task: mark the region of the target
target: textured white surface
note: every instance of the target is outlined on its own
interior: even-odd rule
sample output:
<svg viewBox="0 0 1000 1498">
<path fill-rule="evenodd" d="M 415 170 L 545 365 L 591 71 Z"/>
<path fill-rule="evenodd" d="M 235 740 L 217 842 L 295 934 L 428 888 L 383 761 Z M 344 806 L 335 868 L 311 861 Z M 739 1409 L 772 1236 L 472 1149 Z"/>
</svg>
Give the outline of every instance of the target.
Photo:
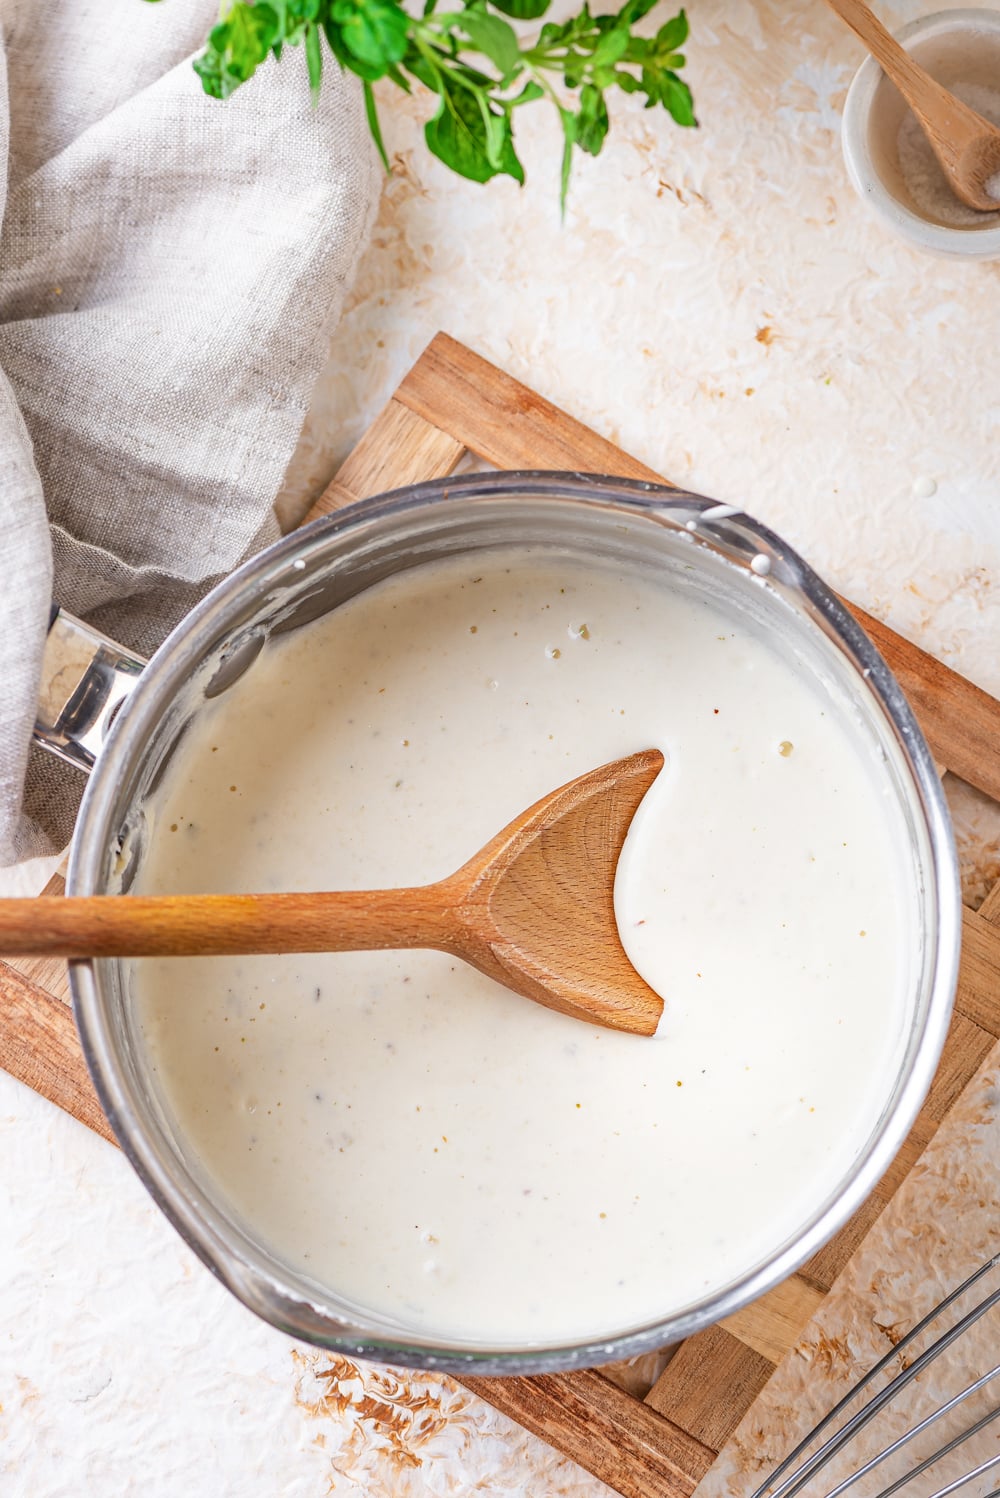
<svg viewBox="0 0 1000 1498">
<path fill-rule="evenodd" d="M 425 155 L 417 130 L 421 101 L 387 101 L 386 134 L 399 171 L 386 185 L 379 224 L 315 398 L 313 416 L 283 500 L 286 521 L 303 510 L 437 328 L 445 328 L 677 481 L 750 508 L 789 537 L 842 590 L 990 689 L 1000 693 L 1000 451 L 996 397 L 999 267 L 925 260 L 880 229 L 846 184 L 837 139 L 839 107 L 861 49 L 819 0 L 697 0 L 689 53 L 702 130 L 686 134 L 620 100 L 605 155 L 578 164 L 565 228 L 558 223 L 554 132 L 538 108 L 523 113 L 529 186 L 459 184 Z M 141 1492 L 146 1496 L 505 1493 L 589 1497 L 607 1491 L 469 1396 L 447 1390 L 421 1403 L 422 1379 L 405 1390 L 320 1375 L 330 1360 L 292 1345 L 236 1306 L 175 1238 L 114 1150 L 0 1074 L 0 1494 L 20 1498 Z M 976 1124 L 977 1171 L 965 1171 L 968 1127 L 938 1140 L 936 1159 L 962 1205 L 940 1221 L 972 1221 L 992 1200 L 1000 1135 L 993 1113 Z M 921 1213 L 941 1213 L 941 1198 L 900 1198 L 890 1244 L 919 1280 L 922 1263 L 951 1264 L 952 1251 Z M 881 6 L 891 25 L 918 14 L 914 4 Z M 970 807 L 970 848 L 981 812 Z"/>
</svg>

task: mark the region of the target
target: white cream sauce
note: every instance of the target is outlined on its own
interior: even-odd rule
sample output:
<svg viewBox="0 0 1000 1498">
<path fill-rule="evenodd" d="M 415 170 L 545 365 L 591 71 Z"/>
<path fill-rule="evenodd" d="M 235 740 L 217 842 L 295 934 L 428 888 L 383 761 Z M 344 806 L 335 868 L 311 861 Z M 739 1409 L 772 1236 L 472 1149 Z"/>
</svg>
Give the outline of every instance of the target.
<svg viewBox="0 0 1000 1498">
<path fill-rule="evenodd" d="M 670 1313 L 729 1282 L 779 1247 L 830 1194 L 870 1135 L 896 1070 L 904 1024 L 911 899 L 901 831 L 875 767 L 851 743 L 822 687 L 796 673 L 741 622 L 639 576 L 544 555 L 497 553 L 424 567 L 383 582 L 319 622 L 270 643 L 245 678 L 205 709 L 157 792 L 156 827 L 136 892 L 364 888 L 431 881 L 451 871 L 532 800 L 589 768 L 642 747 L 661 747 L 668 763 L 635 819 L 620 865 L 615 899 L 624 943 L 639 970 L 667 999 L 659 1038 L 648 1041 L 589 1027 L 517 997 L 442 954 L 390 953 L 135 962 L 135 1004 L 169 1114 L 209 1174 L 258 1237 L 290 1265 L 405 1327 L 505 1346 L 608 1335 Z"/>
</svg>

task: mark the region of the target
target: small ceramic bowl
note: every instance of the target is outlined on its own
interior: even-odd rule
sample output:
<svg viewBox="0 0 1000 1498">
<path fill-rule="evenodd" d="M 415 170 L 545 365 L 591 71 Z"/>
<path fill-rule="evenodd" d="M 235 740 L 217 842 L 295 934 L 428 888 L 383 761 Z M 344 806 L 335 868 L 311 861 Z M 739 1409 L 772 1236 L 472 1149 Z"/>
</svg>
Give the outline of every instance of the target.
<svg viewBox="0 0 1000 1498">
<path fill-rule="evenodd" d="M 910 137 L 909 156 L 900 135 L 907 119 L 914 125 L 908 106 L 871 56 L 858 69 L 848 93 L 843 116 L 842 143 L 848 174 L 858 194 L 887 226 L 915 247 L 934 255 L 967 259 L 1000 259 L 1000 213 L 975 216 L 954 198 L 953 207 L 943 189 L 943 175 L 936 185 L 930 174 L 939 170 L 930 160 L 914 167 L 915 136 Z M 898 40 L 933 77 L 952 90 L 966 86 L 980 93 L 969 101 L 982 112 L 981 90 L 1000 96 L 1000 10 L 957 9 L 930 15 L 907 24 L 896 33 Z"/>
</svg>

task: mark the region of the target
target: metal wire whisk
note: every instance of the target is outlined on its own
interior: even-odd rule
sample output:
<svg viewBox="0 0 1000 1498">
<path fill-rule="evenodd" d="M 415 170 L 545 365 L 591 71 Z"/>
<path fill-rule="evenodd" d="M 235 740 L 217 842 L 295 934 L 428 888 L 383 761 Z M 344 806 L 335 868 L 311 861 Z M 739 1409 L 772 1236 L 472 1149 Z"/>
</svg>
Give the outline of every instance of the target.
<svg viewBox="0 0 1000 1498">
<path fill-rule="evenodd" d="M 896 1344 L 813 1429 L 758 1488 L 751 1498 L 836 1498 L 849 1491 L 852 1498 L 887 1498 L 904 1489 L 906 1498 L 943 1498 L 961 1491 L 961 1498 L 1000 1498 L 1000 1383 L 990 1385 L 1000 1377 L 1000 1312 L 1000 1294 L 1000 1257 L 999 1253 L 974 1272 Z"/>
</svg>

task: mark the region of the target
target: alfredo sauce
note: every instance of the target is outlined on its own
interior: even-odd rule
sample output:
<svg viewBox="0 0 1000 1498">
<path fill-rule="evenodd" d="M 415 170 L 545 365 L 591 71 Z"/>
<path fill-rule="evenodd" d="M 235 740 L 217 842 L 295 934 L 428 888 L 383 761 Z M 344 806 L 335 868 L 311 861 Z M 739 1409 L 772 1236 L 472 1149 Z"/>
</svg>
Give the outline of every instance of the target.
<svg viewBox="0 0 1000 1498">
<path fill-rule="evenodd" d="M 620 863 L 615 896 L 621 936 L 634 964 L 665 999 L 665 1017 L 653 1041 L 593 1028 L 514 995 L 450 957 L 427 952 L 135 961 L 131 991 L 157 1086 L 178 1137 L 256 1238 L 299 1272 L 402 1327 L 502 1347 L 600 1337 L 652 1321 L 724 1286 L 784 1243 L 834 1190 L 874 1128 L 903 1044 L 913 902 L 897 811 L 872 762 L 849 740 L 822 686 L 784 661 L 743 622 L 643 576 L 540 553 L 497 551 L 416 568 L 379 584 L 320 621 L 270 643 L 243 679 L 203 709 L 161 784 L 136 892 L 367 888 L 429 882 L 450 873 L 528 804 L 587 769 L 648 746 L 661 748 L 667 764 L 637 815 Z"/>
</svg>

